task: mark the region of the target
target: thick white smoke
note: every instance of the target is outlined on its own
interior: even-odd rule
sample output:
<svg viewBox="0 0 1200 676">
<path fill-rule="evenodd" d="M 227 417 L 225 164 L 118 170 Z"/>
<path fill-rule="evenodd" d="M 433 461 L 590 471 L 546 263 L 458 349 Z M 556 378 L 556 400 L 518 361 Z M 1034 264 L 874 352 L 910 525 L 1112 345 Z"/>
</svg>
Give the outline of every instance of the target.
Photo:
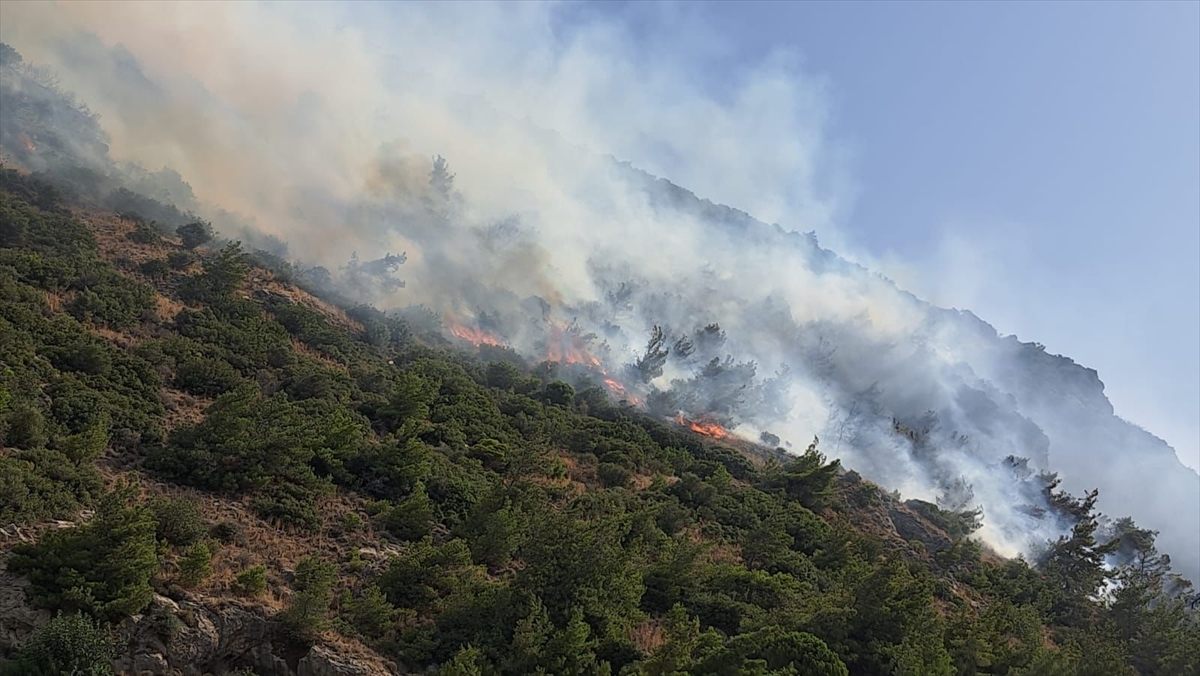
<svg viewBox="0 0 1200 676">
<path fill-rule="evenodd" d="M 357 252 L 366 259 L 405 251 L 404 288 L 369 298 L 383 308 L 425 303 L 459 323 L 491 331 L 530 356 L 545 356 L 550 328 L 576 320 L 590 352 L 636 396 L 685 395 L 681 401 L 657 398 L 692 413 L 720 412 L 747 430 L 769 431 L 802 447 L 817 433 L 823 450 L 890 488 L 931 501 L 966 483 L 972 490 L 948 503 L 984 508 L 984 537 L 1004 553 L 1027 552 L 1062 528 L 1022 508 L 1038 496 L 1003 466 L 1006 456 L 1029 457 L 1034 468 L 1062 472 L 1071 490 L 1102 487 L 1102 507 L 1164 532 L 1161 542 L 1193 577 L 1200 562 L 1200 490 L 1157 454 L 1156 441 L 1124 432 L 1088 372 L 999 337 L 975 319 L 928 306 L 885 279 L 830 254 L 798 231 L 830 231 L 845 212 L 836 152 L 827 146 L 823 88 L 780 54 L 743 73 L 727 91 L 710 92 L 695 75 L 713 53 L 705 49 L 657 50 L 631 40 L 626 26 L 553 4 L 446 4 L 68 3 L 0 5 L 0 37 L 30 60 L 55 67 L 63 85 L 100 114 L 114 159 L 177 170 L 191 186 L 204 214 L 227 210 L 287 242 L 292 256 L 336 269 Z M 677 348 L 645 383 L 625 367 L 643 355 L 654 325 L 666 329 L 666 346 L 715 322 L 728 338 L 718 349 L 683 360 Z M 610 159 L 609 153 L 714 200 L 782 225 L 776 228 L 700 199 Z M 456 192 L 445 196 L 429 189 L 430 155 L 449 157 Z M 730 354 L 726 371 L 688 385 L 689 377 Z M 1136 497 L 1157 482 L 1159 502 Z M 216 218 L 219 228 L 235 233 L 241 222 Z"/>
</svg>

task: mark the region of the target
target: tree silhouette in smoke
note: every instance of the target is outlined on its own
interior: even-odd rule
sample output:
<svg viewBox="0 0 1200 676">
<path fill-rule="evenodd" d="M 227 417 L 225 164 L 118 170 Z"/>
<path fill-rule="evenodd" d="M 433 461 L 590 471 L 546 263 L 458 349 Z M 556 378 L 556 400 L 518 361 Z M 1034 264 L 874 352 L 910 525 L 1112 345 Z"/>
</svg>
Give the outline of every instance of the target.
<svg viewBox="0 0 1200 676">
<path fill-rule="evenodd" d="M 642 382 L 648 382 L 662 375 L 664 366 L 669 355 L 669 348 L 665 348 L 666 337 L 661 326 L 655 325 L 652 329 L 651 335 L 644 354 L 636 360 L 633 366 L 635 372 Z"/>
<path fill-rule="evenodd" d="M 429 175 L 429 185 L 435 198 L 441 206 L 447 205 L 451 198 L 455 175 L 449 171 L 449 166 L 447 160 L 438 154 L 433 161 L 433 166 Z"/>
</svg>

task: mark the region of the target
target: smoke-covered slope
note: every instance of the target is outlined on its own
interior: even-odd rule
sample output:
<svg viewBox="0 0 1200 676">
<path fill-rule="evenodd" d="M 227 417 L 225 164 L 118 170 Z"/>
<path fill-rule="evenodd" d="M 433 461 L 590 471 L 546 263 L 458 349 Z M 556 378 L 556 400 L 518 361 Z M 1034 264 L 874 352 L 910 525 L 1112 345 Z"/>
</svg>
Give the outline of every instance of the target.
<svg viewBox="0 0 1200 676">
<path fill-rule="evenodd" d="M 1180 571 L 1200 578 L 1200 477 L 1180 464 L 1165 443 L 1115 417 L 1096 373 L 997 332 L 972 315 L 932 307 L 877 275 L 820 247 L 815 237 L 767 225 L 742 212 L 701 200 L 674 184 L 580 149 L 495 109 L 440 92 L 427 81 L 377 96 L 409 138 L 406 148 L 382 142 L 349 146 L 347 140 L 362 132 L 321 84 L 276 109 L 241 108 L 195 72 L 150 73 L 132 52 L 73 34 L 46 47 L 71 83 L 96 94 L 105 124 L 62 93 L 49 74 L 5 54 L 2 151 L 31 169 L 50 171 L 65 188 L 119 209 L 131 205 L 163 222 L 186 221 L 183 211 L 199 211 L 226 233 L 294 261 L 296 274 L 308 282 L 386 308 L 426 307 L 456 336 L 476 344 L 509 345 L 527 356 L 559 362 L 656 413 L 790 446 L 820 435 L 825 449 L 872 479 L 954 510 L 983 509 L 983 537 L 1004 553 L 1034 555 L 1067 527 L 1045 516 L 1042 472 L 1057 472 L 1071 491 L 1099 488 L 1101 508 L 1157 530 Z M 111 160 L 103 127 L 117 130 L 126 149 L 170 148 L 189 184 L 173 171 L 150 172 Z M 454 173 L 413 150 L 449 147 Z M 158 217 L 136 193 L 157 197 Z"/>
<path fill-rule="evenodd" d="M 1181 463 L 1167 442 L 1117 416 L 1097 372 L 1061 355 L 1049 355 L 1041 345 L 998 334 L 994 328 L 970 312 L 935 308 L 896 288 L 894 296 L 911 301 L 908 310 L 919 321 L 899 340 L 920 351 L 931 351 L 937 355 L 929 369 L 901 365 L 880 354 L 866 360 L 859 357 L 832 370 L 832 384 L 843 392 L 858 393 L 864 385 L 876 387 L 872 398 L 879 414 L 911 426 L 929 410 L 936 415 L 922 422 L 941 443 L 936 453 L 969 455 L 992 464 L 1010 454 L 1027 457 L 1038 470 L 1058 473 L 1067 489 L 1078 494 L 1094 488 L 1100 491 L 1099 506 L 1112 516 L 1126 515 L 1161 532 L 1160 541 L 1173 555 L 1176 567 L 1195 579 L 1200 573 L 1200 475 Z M 819 247 L 815 239 L 761 223 L 736 210 L 711 204 L 666 181 L 643 177 L 654 201 L 705 220 L 769 247 L 790 250 L 797 260 L 815 270 L 861 280 L 866 285 L 879 282 L 869 271 Z M 889 468 L 895 448 L 871 448 L 869 443 L 852 452 L 862 455 L 869 474 L 887 484 L 899 484 Z M 957 467 L 957 459 L 924 456 L 914 448 L 908 452 L 935 479 L 946 466 Z M 947 447 L 945 433 L 967 435 L 964 448 Z M 837 343 L 830 340 L 835 364 Z M 989 482 L 982 475 L 973 484 Z"/>
</svg>

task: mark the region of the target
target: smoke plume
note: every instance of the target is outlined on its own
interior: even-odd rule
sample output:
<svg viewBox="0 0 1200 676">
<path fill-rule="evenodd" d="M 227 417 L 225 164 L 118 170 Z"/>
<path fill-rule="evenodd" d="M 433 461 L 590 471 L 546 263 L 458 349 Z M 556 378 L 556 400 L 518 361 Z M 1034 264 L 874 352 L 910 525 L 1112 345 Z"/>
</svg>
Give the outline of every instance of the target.
<svg viewBox="0 0 1200 676">
<path fill-rule="evenodd" d="M 439 314 L 448 336 L 466 345 L 507 345 L 533 360 L 558 361 L 568 375 L 606 387 L 618 397 L 709 434 L 738 434 L 798 449 L 819 435 L 822 450 L 889 488 L 959 511 L 983 510 L 982 537 L 1004 554 L 1031 554 L 1066 528 L 1045 505 L 1043 472 L 1057 472 L 1072 492 L 1100 487 L 1102 509 L 1162 532 L 1159 543 L 1186 575 L 1200 578 L 1200 482 L 1161 441 L 1115 417 L 1095 372 L 996 332 L 972 314 L 936 308 L 820 246 L 814 231 L 832 235 L 847 206 L 839 151 L 828 143 L 823 86 L 786 54 L 772 55 L 721 91 L 709 91 L 695 76 L 720 50 L 673 34 L 650 47 L 633 39 L 624 25 L 557 4 L 414 4 L 92 3 L 7 3 L 0 7 L 0 39 L 18 49 L 26 63 L 4 65 L 6 109 L 50 90 L 72 91 L 94 112 L 0 124 L 0 145 L 32 169 L 54 169 L 57 156 L 80 162 L 138 192 L 211 219 L 221 232 L 306 265 L 312 275 L 384 310 L 423 305 Z M 58 78 L 30 66 L 48 64 Z"/>
</svg>

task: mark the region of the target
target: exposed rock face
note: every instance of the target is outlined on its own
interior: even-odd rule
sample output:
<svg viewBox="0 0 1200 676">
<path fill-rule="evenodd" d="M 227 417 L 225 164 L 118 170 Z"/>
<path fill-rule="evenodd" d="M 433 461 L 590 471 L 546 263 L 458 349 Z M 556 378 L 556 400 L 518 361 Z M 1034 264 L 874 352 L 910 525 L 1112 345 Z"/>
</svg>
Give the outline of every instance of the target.
<svg viewBox="0 0 1200 676">
<path fill-rule="evenodd" d="M 187 601 L 179 603 L 156 594 L 151 605 L 144 614 L 130 619 L 122 628 L 122 643 L 125 647 L 116 663 L 118 673 L 140 676 L 145 673 L 197 676 L 209 673 L 223 673 L 234 665 L 249 666 L 262 676 L 290 676 L 291 672 L 284 660 L 273 655 L 271 650 L 269 621 L 260 611 L 231 601 L 223 601 L 208 605 Z"/>
<path fill-rule="evenodd" d="M 117 673 L 127 676 L 203 676 L 224 674 L 237 668 L 248 668 L 260 676 L 379 676 L 396 673 L 390 664 L 361 647 L 347 646 L 337 649 L 326 646 L 314 646 L 300 658 L 294 670 L 272 644 L 272 625 L 262 608 L 225 598 L 203 602 L 190 600 L 177 602 L 157 594 L 146 612 L 127 621 L 121 628 L 119 657 L 115 664 Z"/>
<path fill-rule="evenodd" d="M 22 646 L 36 628 L 49 621 L 51 615 L 48 611 L 36 609 L 29 605 L 26 598 L 26 589 L 29 584 L 27 580 L 11 574 L 4 567 L 4 562 L 0 559 L 0 654 L 17 650 Z"/>
<path fill-rule="evenodd" d="M 921 542 L 929 554 L 935 554 L 950 548 L 953 543 L 947 535 L 931 524 L 904 507 L 898 505 L 889 507 L 888 513 L 897 534 L 905 540 Z"/>
<path fill-rule="evenodd" d="M 336 653 L 328 647 L 318 645 L 313 647 L 298 663 L 297 676 L 380 676 L 394 672 L 386 669 L 384 665 L 364 660 L 360 658 Z"/>
</svg>

